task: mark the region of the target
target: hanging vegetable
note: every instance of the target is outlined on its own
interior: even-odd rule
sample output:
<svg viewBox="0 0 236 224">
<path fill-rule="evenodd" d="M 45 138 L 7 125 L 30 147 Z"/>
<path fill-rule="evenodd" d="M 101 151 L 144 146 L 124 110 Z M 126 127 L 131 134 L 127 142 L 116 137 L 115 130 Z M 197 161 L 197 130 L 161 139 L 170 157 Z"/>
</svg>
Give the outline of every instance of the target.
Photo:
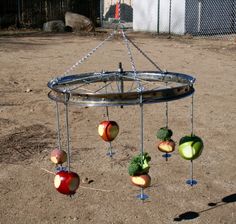
<svg viewBox="0 0 236 224">
<path fill-rule="evenodd" d="M 149 153 L 144 153 L 143 155 L 141 154 L 132 158 L 132 160 L 131 160 L 128 168 L 128 172 L 131 177 L 131 180 L 134 185 L 144 188 L 150 186 L 151 182 L 151 177 L 148 175 L 150 167 L 148 163 L 151 161 L 151 157 L 147 154 Z"/>
<path fill-rule="evenodd" d="M 191 135 L 189 136 L 185 136 L 180 139 L 179 144 L 179 148 L 178 150 L 181 157 L 187 160 L 193 160 L 197 158 L 201 155 L 203 148 L 204 147 L 203 142 L 201 138 L 195 135 Z"/>
<path fill-rule="evenodd" d="M 172 130 L 171 130 L 166 127 L 162 127 L 162 129 L 161 127 L 157 133 L 157 138 L 161 140 L 158 144 L 158 146 L 157 146 L 160 151 L 166 153 L 170 153 L 174 151 L 175 149 L 175 143 L 171 138 L 173 134 Z"/>
</svg>

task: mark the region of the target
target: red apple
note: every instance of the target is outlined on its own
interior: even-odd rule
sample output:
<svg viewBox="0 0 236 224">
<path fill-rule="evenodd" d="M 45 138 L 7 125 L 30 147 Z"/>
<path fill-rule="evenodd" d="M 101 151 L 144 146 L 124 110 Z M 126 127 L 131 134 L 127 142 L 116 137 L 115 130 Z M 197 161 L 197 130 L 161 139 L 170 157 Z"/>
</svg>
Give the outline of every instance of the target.
<svg viewBox="0 0 236 224">
<path fill-rule="evenodd" d="M 58 148 L 54 149 L 51 153 L 51 154 L 50 158 L 53 163 L 58 164 L 63 164 L 67 159 L 67 154 L 64 150 L 56 149 Z"/>
<path fill-rule="evenodd" d="M 175 143 L 171 138 L 170 140 L 162 141 L 158 144 L 158 149 L 162 152 L 166 153 L 170 153 L 174 151 L 175 149 Z"/>
<path fill-rule="evenodd" d="M 119 132 L 119 128 L 118 124 L 114 121 L 103 121 L 99 124 L 98 129 L 98 133 L 101 138 L 105 141 L 108 141 L 109 142 L 115 139 Z"/>
<path fill-rule="evenodd" d="M 80 178 L 78 174 L 74 172 L 68 171 L 61 171 L 57 173 L 54 179 L 54 185 L 58 192 L 59 192 L 66 195 L 71 195 L 75 194 L 77 189 L 78 189 L 80 182 Z"/>
<path fill-rule="evenodd" d="M 142 174 L 144 175 L 136 176 L 131 176 L 131 181 L 134 185 L 142 188 L 146 188 L 150 186 L 151 182 L 151 177 L 147 174 Z"/>
</svg>

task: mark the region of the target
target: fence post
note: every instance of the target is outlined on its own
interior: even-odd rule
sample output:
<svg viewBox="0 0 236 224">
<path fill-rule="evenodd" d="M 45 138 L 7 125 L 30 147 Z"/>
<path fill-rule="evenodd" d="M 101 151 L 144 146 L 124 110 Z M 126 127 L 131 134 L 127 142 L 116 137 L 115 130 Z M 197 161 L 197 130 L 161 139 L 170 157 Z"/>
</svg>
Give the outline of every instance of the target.
<svg viewBox="0 0 236 224">
<path fill-rule="evenodd" d="M 170 0 L 169 7 L 169 36 L 171 33 L 171 23 L 172 17 L 171 19 L 172 5 L 172 0 Z"/>
<path fill-rule="evenodd" d="M 100 26 L 103 27 L 103 20 L 104 6 L 104 0 L 100 0 Z"/>
<path fill-rule="evenodd" d="M 20 27 L 21 15 L 21 7 L 20 0 L 17 0 L 17 24 L 16 25 L 18 29 Z"/>
<path fill-rule="evenodd" d="M 160 0 L 158 0 L 157 3 L 157 15 L 158 13 L 157 18 L 157 32 L 159 36 L 160 30 L 160 20 L 159 22 L 160 18 Z"/>
</svg>

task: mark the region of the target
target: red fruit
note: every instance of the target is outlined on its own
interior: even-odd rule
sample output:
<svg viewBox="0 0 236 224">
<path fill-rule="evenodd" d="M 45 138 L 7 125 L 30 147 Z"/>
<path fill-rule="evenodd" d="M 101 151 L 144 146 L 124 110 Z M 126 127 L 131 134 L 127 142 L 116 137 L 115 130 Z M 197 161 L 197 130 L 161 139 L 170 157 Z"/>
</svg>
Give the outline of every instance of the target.
<svg viewBox="0 0 236 224">
<path fill-rule="evenodd" d="M 134 185 L 142 188 L 146 188 L 150 186 L 151 182 L 151 177 L 147 174 L 142 174 L 144 175 L 136 176 L 131 176 L 131 180 Z"/>
<path fill-rule="evenodd" d="M 56 149 L 58 148 L 54 149 L 51 153 L 51 157 L 50 158 L 52 162 L 56 164 L 60 164 L 64 163 L 67 159 L 67 154 L 64 150 Z"/>
<path fill-rule="evenodd" d="M 158 145 L 158 149 L 162 152 L 166 153 L 170 153 L 174 151 L 175 149 L 175 143 L 174 141 L 170 139 L 171 140 L 161 141 Z"/>
<path fill-rule="evenodd" d="M 103 121 L 99 124 L 98 129 L 99 136 L 105 141 L 108 141 L 109 142 L 115 139 L 119 132 L 119 128 L 118 124 L 114 121 Z"/>
<path fill-rule="evenodd" d="M 61 171 L 57 173 L 54 179 L 54 185 L 58 192 L 59 192 L 66 195 L 71 195 L 75 194 L 77 189 L 78 189 L 80 182 L 80 178 L 78 174 L 74 172 L 68 171 Z"/>
</svg>

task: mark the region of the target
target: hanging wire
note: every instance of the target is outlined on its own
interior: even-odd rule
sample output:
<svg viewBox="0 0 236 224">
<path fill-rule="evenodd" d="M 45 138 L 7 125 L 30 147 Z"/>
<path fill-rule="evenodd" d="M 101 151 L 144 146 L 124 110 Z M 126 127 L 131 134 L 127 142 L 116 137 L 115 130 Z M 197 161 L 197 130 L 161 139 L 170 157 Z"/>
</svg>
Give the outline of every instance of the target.
<svg viewBox="0 0 236 224">
<path fill-rule="evenodd" d="M 141 50 L 128 36 L 126 36 L 127 40 L 142 54 L 152 65 L 160 71 L 163 72 L 163 71 L 152 59 L 148 57 L 148 55 Z"/>
<path fill-rule="evenodd" d="M 56 101 L 55 100 L 56 104 L 56 115 L 57 129 L 57 137 L 59 150 L 63 149 L 62 148 L 61 144 L 61 140 L 60 125 L 59 111 L 58 102 Z"/>
<path fill-rule="evenodd" d="M 67 141 L 67 160 L 68 170 L 70 173 L 70 161 L 71 163 L 70 158 L 70 141 L 69 126 L 69 121 L 68 106 L 68 101 L 67 94 L 65 94 L 65 111 L 66 125 Z"/>
</svg>

